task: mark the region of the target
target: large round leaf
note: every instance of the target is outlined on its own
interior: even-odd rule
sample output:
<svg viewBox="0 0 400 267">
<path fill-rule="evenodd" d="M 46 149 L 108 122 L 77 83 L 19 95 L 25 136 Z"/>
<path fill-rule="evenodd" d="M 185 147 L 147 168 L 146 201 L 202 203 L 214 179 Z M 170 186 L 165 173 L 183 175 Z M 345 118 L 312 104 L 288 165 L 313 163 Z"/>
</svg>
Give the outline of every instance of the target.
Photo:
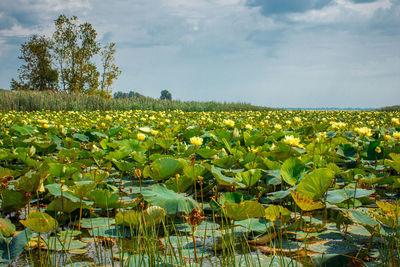
<svg viewBox="0 0 400 267">
<path fill-rule="evenodd" d="M 294 200 L 299 207 L 304 211 L 310 211 L 320 209 L 324 207 L 325 206 L 323 203 L 314 201 L 311 197 L 295 191 L 292 191 L 290 192 Z"/>
<path fill-rule="evenodd" d="M 11 236 L 16 230 L 16 228 L 14 224 L 13 225 L 9 219 L 2 219 L 4 218 L 0 219 L 0 236 L 7 237 Z"/>
<path fill-rule="evenodd" d="M 48 214 L 43 212 L 31 212 L 26 220 L 22 220 L 20 221 L 24 226 L 29 228 L 36 232 L 42 233 L 46 233 L 55 229 L 56 228 L 58 224 L 56 220 Z"/>
<path fill-rule="evenodd" d="M 253 201 L 246 201 L 236 204 L 232 204 L 228 202 L 224 203 L 226 215 L 230 218 L 234 220 L 239 221 L 244 220 L 250 218 L 255 218 L 262 217 L 265 215 L 265 211 L 263 206 L 259 202 Z"/>
<path fill-rule="evenodd" d="M 167 157 L 165 158 L 160 158 L 156 160 L 149 166 L 148 166 L 144 169 L 144 173 L 145 177 L 150 177 L 154 180 L 158 181 L 163 180 L 169 177 L 173 176 L 181 171 L 183 167 L 183 164 L 178 160 L 173 158 Z"/>
<path fill-rule="evenodd" d="M 285 218 L 289 217 L 291 213 L 290 210 L 287 209 L 282 206 L 272 205 L 271 205 L 265 209 L 265 218 L 270 221 L 276 221 L 277 219 L 281 219 L 285 217 Z"/>
<path fill-rule="evenodd" d="M 282 178 L 283 178 L 285 182 L 292 186 L 294 186 L 298 183 L 300 179 L 304 174 L 306 170 L 306 168 L 302 161 L 296 158 L 289 158 L 282 164 L 281 171 Z"/>
<path fill-rule="evenodd" d="M 334 177 L 334 172 L 327 168 L 320 168 L 322 169 L 317 169 L 312 172 L 304 177 L 297 186 L 296 191 L 305 195 L 312 198 L 313 200 L 317 200 L 321 198 L 325 193 L 328 189 Z"/>
<path fill-rule="evenodd" d="M 238 180 L 239 181 L 243 183 L 248 187 L 250 187 L 256 184 L 262 176 L 261 174 L 261 170 L 259 169 L 251 169 L 251 170 L 239 173 L 236 176 Z"/>
<path fill-rule="evenodd" d="M 179 212 L 189 213 L 193 208 L 199 209 L 199 205 L 193 198 L 185 196 L 185 194 L 180 194 L 168 189 L 163 185 L 156 184 L 149 187 L 141 192 L 145 200 L 152 204 L 154 206 L 158 206 L 165 209 L 168 214 L 175 214 Z"/>
</svg>

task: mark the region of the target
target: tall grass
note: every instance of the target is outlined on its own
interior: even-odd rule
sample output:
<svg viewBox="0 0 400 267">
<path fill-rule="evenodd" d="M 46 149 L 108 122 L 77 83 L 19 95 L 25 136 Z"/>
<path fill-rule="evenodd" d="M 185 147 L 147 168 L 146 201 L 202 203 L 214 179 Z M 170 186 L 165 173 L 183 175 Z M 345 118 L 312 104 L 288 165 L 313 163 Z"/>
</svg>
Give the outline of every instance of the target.
<svg viewBox="0 0 400 267">
<path fill-rule="evenodd" d="M 379 109 L 377 110 L 382 111 L 393 112 L 400 111 L 400 105 L 396 105 L 392 106 L 386 106 Z"/>
<path fill-rule="evenodd" d="M 169 110 L 196 111 L 247 111 L 251 110 L 255 111 L 270 110 L 271 108 L 256 106 L 245 103 L 220 103 L 212 101 L 208 102 L 184 101 L 171 101 L 154 99 L 149 97 L 130 98 L 120 99 L 105 99 L 99 96 L 89 95 L 83 95 L 59 93 L 47 92 L 21 91 L 0 91 L 0 111 L 4 112 L 13 111 L 35 111 L 40 110 L 63 111 L 88 111 L 99 110 L 103 111 L 108 110 L 156 110 L 154 111 Z"/>
</svg>

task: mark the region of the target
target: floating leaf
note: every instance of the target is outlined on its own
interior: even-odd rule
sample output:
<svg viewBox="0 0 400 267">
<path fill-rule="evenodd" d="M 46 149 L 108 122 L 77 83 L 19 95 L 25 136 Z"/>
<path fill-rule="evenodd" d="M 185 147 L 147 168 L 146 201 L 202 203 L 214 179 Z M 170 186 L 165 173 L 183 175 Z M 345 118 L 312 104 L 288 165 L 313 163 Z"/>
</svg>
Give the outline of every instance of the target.
<svg viewBox="0 0 400 267">
<path fill-rule="evenodd" d="M 95 218 L 83 218 L 80 223 L 81 224 L 81 228 L 91 228 L 89 229 L 100 227 L 109 226 L 115 224 L 115 219 L 106 217 L 99 217 Z M 74 224 L 78 225 L 78 221 Z"/>
<path fill-rule="evenodd" d="M 62 239 L 59 237 L 55 236 L 51 236 L 46 240 L 46 244 L 44 248 L 48 250 L 59 251 L 64 251 L 80 249 L 84 248 L 87 244 L 83 242 L 70 238 Z"/>
</svg>

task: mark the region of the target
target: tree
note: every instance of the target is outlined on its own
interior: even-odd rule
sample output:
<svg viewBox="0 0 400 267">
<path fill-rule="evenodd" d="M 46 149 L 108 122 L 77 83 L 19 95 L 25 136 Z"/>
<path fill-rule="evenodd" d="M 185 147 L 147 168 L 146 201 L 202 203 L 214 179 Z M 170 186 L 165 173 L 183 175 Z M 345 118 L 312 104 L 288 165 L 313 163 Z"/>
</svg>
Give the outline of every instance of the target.
<svg viewBox="0 0 400 267">
<path fill-rule="evenodd" d="M 161 93 L 160 99 L 163 100 L 172 100 L 172 96 L 170 92 L 167 90 L 162 90 Z"/>
<path fill-rule="evenodd" d="M 96 31 L 90 23 L 85 23 L 79 24 L 76 16 L 68 17 L 64 15 L 60 15 L 55 21 L 55 31 L 52 36 L 52 39 L 48 39 L 43 36 L 34 36 L 26 43 L 21 46 L 22 57 L 19 57 L 27 63 L 19 69 L 19 81 L 12 79 L 11 84 L 11 88 L 15 90 L 61 90 L 68 93 L 77 93 L 94 94 L 106 97 L 111 97 L 112 85 L 121 73 L 115 62 L 115 43 L 106 44 L 102 50 L 100 44 L 96 39 L 97 35 Z M 99 72 L 94 62 L 101 60 L 102 66 L 102 73 Z M 53 69 L 54 60 L 57 66 Z M 95 58 L 100 53 L 101 58 Z"/>
<path fill-rule="evenodd" d="M 63 90 L 72 93 L 92 93 L 97 91 L 99 84 L 99 74 L 96 66 L 92 61 L 93 56 L 97 54 L 100 50 L 100 45 L 96 40 L 97 34 L 96 32 L 90 23 L 77 24 L 78 20 L 76 16 L 69 18 L 64 15 L 60 15 L 56 21 L 55 19 L 55 27 L 56 29 L 53 35 L 54 43 L 54 51 L 58 62 L 59 70 L 61 75 L 60 80 Z"/>
<path fill-rule="evenodd" d="M 19 82 L 12 78 L 11 85 L 11 90 L 36 90 L 43 91 L 47 90 L 56 91 L 58 88 L 58 71 L 52 67 L 52 56 L 50 52 L 52 47 L 52 41 L 43 36 L 33 35 L 28 41 L 21 45 L 20 51 L 22 55 L 17 57 L 25 62 L 18 70 L 18 74 Z"/>
<path fill-rule="evenodd" d="M 117 79 L 121 72 L 115 63 L 115 56 L 114 56 L 116 51 L 115 47 L 115 43 L 110 43 L 105 46 L 104 47 L 101 53 L 102 59 L 102 64 L 103 70 L 101 76 L 102 77 L 100 85 L 100 89 L 103 94 L 110 94 L 112 90 L 111 87 L 115 79 Z"/>
<path fill-rule="evenodd" d="M 123 92 L 119 91 L 115 93 L 114 93 L 113 97 L 116 99 L 120 99 L 133 98 L 143 98 L 145 97 L 141 94 L 137 92 L 131 91 L 128 93 Z"/>
</svg>

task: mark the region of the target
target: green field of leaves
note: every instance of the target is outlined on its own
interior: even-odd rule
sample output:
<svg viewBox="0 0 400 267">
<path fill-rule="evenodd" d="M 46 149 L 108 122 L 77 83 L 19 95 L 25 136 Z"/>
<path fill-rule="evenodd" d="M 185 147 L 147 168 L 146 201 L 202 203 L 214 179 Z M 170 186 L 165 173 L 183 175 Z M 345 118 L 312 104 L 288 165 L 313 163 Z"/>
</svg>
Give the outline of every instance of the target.
<svg viewBox="0 0 400 267">
<path fill-rule="evenodd" d="M 0 184 L 2 218 L 0 222 L 0 266 L 14 264 L 28 266 L 341 266 L 399 266 L 400 216 L 400 112 L 290 111 L 192 112 L 175 111 L 116 111 L 14 112 L 0 113 Z"/>
</svg>

